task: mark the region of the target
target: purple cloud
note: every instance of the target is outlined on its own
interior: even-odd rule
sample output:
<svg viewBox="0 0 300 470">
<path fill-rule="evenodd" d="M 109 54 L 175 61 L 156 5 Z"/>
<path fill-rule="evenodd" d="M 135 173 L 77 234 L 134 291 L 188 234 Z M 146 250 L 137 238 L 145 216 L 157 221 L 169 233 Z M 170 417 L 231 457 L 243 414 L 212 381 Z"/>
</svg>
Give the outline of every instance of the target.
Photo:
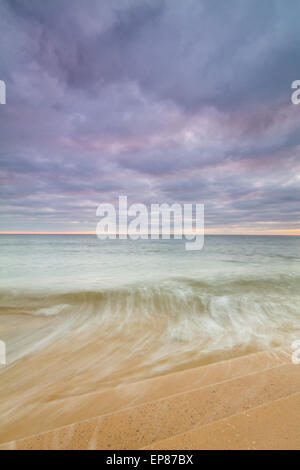
<svg viewBox="0 0 300 470">
<path fill-rule="evenodd" d="M 145 202 L 204 202 L 209 227 L 253 226 L 259 230 L 272 224 L 278 229 L 299 228 L 299 187 L 300 109 L 290 103 L 291 85 L 300 71 L 299 2 L 291 0 L 288 5 L 276 0 L 230 0 L 226 2 L 186 0 L 122 0 L 113 2 L 55 0 L 51 2 L 11 0 L 3 0 L 0 5 L 0 25 L 3 39 L 0 44 L 0 78 L 7 84 L 7 105 L 0 107 L 0 164 L 1 230 L 72 230 L 75 222 L 78 230 L 94 230 L 96 222 L 95 210 L 98 203 L 115 200 L 119 194 L 126 194 L 131 200 Z"/>
</svg>

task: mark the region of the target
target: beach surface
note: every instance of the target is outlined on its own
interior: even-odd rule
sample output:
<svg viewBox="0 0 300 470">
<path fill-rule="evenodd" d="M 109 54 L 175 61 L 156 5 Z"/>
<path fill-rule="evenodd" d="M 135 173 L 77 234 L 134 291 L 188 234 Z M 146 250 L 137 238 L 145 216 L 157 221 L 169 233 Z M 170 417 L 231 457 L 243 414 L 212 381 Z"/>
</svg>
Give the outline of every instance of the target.
<svg viewBox="0 0 300 470">
<path fill-rule="evenodd" d="M 271 351 L 266 351 L 179 372 L 134 383 L 120 385 L 109 390 L 87 394 L 69 400 L 69 412 L 59 413 L 62 403 L 53 403 L 45 412 L 52 417 L 53 429 L 30 436 L 25 436 L 25 427 L 22 431 L 24 438 L 12 440 L 1 445 L 0 450 L 13 449 L 159 449 L 300 449 L 300 366 L 292 363 L 290 349 L 278 348 Z M 59 416 L 60 425 L 54 426 L 54 415 Z M 27 430 L 32 429 L 29 416 Z M 51 427 L 51 420 L 46 426 Z M 65 402 L 63 408 L 67 409 Z"/>
<path fill-rule="evenodd" d="M 38 441 L 42 447 L 129 449 L 144 448 L 182 434 L 190 446 L 194 442 L 193 431 L 239 414 L 283 400 L 299 392 L 299 368 L 291 363 L 291 354 L 282 349 L 300 339 L 300 237 L 206 236 L 204 250 L 195 253 L 185 251 L 183 240 L 109 240 L 102 243 L 94 236 L 10 236 L 0 236 L 0 264 L 2 268 L 0 294 L 0 340 L 6 344 L 6 366 L 0 366 L 0 445 L 40 435 Z M 293 417 L 299 412 L 295 401 Z M 201 448 L 202 441 L 195 444 Z"/>
</svg>

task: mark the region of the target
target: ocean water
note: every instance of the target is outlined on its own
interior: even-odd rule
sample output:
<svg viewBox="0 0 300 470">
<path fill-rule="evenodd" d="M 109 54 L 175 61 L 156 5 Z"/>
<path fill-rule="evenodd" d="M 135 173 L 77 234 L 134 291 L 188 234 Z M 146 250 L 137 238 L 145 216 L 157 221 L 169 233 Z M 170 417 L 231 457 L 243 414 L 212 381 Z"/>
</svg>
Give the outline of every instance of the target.
<svg viewBox="0 0 300 470">
<path fill-rule="evenodd" d="M 113 240 L 101 241 L 91 235 L 0 235 L 0 339 L 7 343 L 7 365 L 0 367 L 1 392 L 0 417 L 7 428 L 39 404 L 102 389 L 124 382 L 131 382 L 282 345 L 290 345 L 293 340 L 300 338 L 300 237 L 236 236 L 206 236 L 203 251 L 185 251 L 184 240 Z"/>
</svg>

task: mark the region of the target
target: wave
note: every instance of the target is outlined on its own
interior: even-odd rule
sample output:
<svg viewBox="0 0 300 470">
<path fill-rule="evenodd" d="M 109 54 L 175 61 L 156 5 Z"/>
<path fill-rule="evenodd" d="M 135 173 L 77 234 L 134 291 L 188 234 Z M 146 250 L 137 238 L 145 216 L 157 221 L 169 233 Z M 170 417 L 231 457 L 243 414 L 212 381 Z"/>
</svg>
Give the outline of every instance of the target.
<svg viewBox="0 0 300 470">
<path fill-rule="evenodd" d="M 253 316 L 260 311 L 277 313 L 284 306 L 287 312 L 297 314 L 299 308 L 300 290 L 300 277 L 286 275 L 279 278 L 247 278 L 206 281 L 182 277 L 175 277 L 159 282 L 144 282 L 107 289 L 58 292 L 46 293 L 42 291 L 28 293 L 20 290 L 0 290 L 0 314 L 22 314 L 38 316 L 54 316 L 66 314 L 76 315 L 84 307 L 88 316 L 105 316 L 110 315 L 113 320 L 115 315 L 124 316 L 127 320 L 130 313 L 135 320 L 167 316 L 174 318 L 181 316 L 196 316 L 215 313 L 218 305 L 223 312 L 231 309 L 231 313 L 238 315 L 252 312 Z"/>
<path fill-rule="evenodd" d="M 253 344 L 258 348 L 274 347 L 299 336 L 300 320 L 300 279 L 292 276 L 283 277 L 227 279 L 208 281 L 180 277 L 168 279 L 159 283 L 141 283 L 115 288 L 92 291 L 79 291 L 57 292 L 50 295 L 39 292 L 27 294 L 9 291 L 0 291 L 0 313 L 8 326 L 15 315 L 22 318 L 30 317 L 33 325 L 34 318 L 46 319 L 27 339 L 26 344 L 36 345 L 36 337 L 42 337 L 39 346 L 48 344 L 52 340 L 76 334 L 97 334 L 115 341 L 133 341 L 134 337 L 144 338 L 145 344 L 151 337 L 153 342 L 165 346 L 175 342 L 199 355 L 239 347 L 248 347 Z M 25 350 L 29 352 L 33 349 L 29 347 Z M 18 346 L 23 342 L 19 339 Z"/>
<path fill-rule="evenodd" d="M 6 394 L 0 405 L 0 413 L 3 423 L 11 425 L 21 416 L 29 415 L 36 404 L 99 390 L 126 382 L 134 382 L 143 379 L 275 347 L 289 344 L 300 337 L 300 278 L 288 275 L 280 278 L 272 277 L 255 279 L 250 277 L 202 280 L 181 277 L 169 278 L 161 282 L 143 282 L 107 289 L 51 292 L 22 292 L 18 289 L 2 290 L 0 294 L 0 339 L 6 341 L 7 351 L 7 367 L 0 368 L 1 380 Z"/>
</svg>

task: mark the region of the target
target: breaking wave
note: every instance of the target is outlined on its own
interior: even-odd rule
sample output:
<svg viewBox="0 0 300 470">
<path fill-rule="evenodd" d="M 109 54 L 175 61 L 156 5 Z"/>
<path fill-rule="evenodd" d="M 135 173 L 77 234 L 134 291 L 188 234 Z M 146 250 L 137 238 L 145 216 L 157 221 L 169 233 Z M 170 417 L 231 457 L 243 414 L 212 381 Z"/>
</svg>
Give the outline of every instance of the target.
<svg viewBox="0 0 300 470">
<path fill-rule="evenodd" d="M 270 277 L 257 279 L 251 278 L 232 279 L 207 282 L 186 278 L 171 278 L 159 283 L 151 282 L 95 291 L 59 292 L 48 295 L 40 293 L 25 295 L 4 291 L 0 293 L 2 321 L 10 324 L 13 316 L 17 315 L 19 322 L 23 320 L 27 324 L 25 333 L 11 338 L 9 351 L 13 361 L 56 340 L 83 334 L 81 341 L 89 341 L 89 335 L 117 341 L 119 351 L 124 345 L 132 347 L 132 354 L 136 353 L 136 344 L 142 342 L 146 351 L 156 353 L 161 350 L 168 357 L 171 367 L 185 362 L 190 356 L 199 361 L 227 351 L 246 350 L 258 350 L 276 346 L 289 342 L 299 334 L 300 320 L 300 278 L 287 275 L 278 279 Z M 41 320 L 37 328 L 33 318 Z"/>
</svg>

